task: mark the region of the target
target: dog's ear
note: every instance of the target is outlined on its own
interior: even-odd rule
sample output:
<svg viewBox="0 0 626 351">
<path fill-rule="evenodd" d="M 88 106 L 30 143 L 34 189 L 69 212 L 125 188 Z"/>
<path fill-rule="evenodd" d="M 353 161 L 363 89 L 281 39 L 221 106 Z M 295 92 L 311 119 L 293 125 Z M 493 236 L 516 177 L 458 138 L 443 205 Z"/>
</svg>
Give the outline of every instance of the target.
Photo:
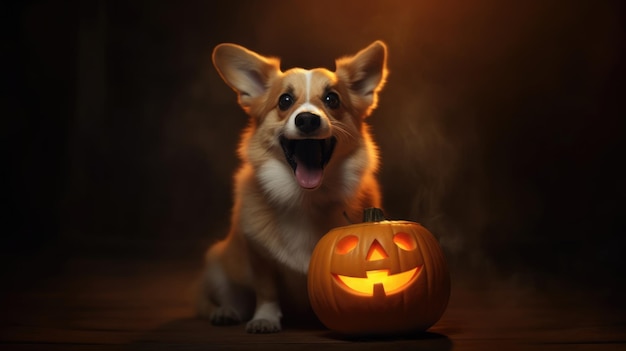
<svg viewBox="0 0 626 351">
<path fill-rule="evenodd" d="M 377 106 L 377 96 L 379 91 L 383 88 L 388 74 L 387 65 L 387 48 L 383 41 L 375 41 L 367 47 L 351 57 L 344 57 L 336 60 L 336 74 L 340 80 L 346 82 L 349 86 L 352 103 L 358 108 L 363 110 L 366 116 Z"/>
<path fill-rule="evenodd" d="M 212 58 L 214 65 L 222 78 L 228 85 L 238 93 L 240 105 L 247 111 L 254 99 L 264 94 L 270 85 L 270 81 L 280 73 L 280 62 L 278 59 L 265 57 L 236 44 L 224 43 L 215 47 Z"/>
</svg>

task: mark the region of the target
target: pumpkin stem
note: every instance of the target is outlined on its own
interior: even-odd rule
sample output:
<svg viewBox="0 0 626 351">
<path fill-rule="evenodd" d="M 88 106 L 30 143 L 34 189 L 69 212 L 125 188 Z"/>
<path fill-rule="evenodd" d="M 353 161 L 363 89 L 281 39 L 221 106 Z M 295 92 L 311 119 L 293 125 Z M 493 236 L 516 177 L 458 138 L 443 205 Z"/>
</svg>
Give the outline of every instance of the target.
<svg viewBox="0 0 626 351">
<path fill-rule="evenodd" d="M 377 208 L 371 207 L 373 208 L 368 208 L 364 209 L 363 214 L 363 222 L 377 222 L 385 220 L 383 211 L 379 208 Z"/>
</svg>

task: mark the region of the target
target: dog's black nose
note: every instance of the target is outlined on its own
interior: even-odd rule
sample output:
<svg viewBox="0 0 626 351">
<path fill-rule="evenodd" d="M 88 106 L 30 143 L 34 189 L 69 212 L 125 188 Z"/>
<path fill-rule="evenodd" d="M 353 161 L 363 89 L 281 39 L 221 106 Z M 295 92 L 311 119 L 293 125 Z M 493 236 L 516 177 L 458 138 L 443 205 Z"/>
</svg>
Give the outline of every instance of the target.
<svg viewBox="0 0 626 351">
<path fill-rule="evenodd" d="M 321 123 L 321 119 L 318 115 L 308 112 L 303 112 L 298 114 L 295 118 L 295 124 L 299 131 L 303 133 L 308 134 L 313 132 L 319 128 Z"/>
</svg>

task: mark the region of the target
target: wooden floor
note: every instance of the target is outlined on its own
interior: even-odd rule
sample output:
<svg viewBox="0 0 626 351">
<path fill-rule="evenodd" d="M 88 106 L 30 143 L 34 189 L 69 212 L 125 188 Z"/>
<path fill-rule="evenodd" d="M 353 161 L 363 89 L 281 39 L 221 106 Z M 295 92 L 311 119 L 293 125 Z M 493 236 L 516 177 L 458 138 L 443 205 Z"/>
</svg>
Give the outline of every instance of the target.
<svg viewBox="0 0 626 351">
<path fill-rule="evenodd" d="M 424 335 L 379 339 L 349 339 L 320 328 L 286 327 L 282 333 L 266 335 L 245 334 L 243 326 L 213 327 L 207 321 L 194 318 L 193 305 L 194 282 L 199 272 L 204 242 L 158 242 L 91 240 L 87 242 L 53 246 L 45 250 L 4 257 L 2 297 L 0 304 L 0 350 L 275 350 L 316 350 L 335 349 L 360 350 L 626 350 L 626 318 L 621 311 L 610 307 L 600 308 L 586 300 L 576 303 L 547 301 L 540 296 L 521 296 L 525 293 L 504 288 L 488 291 L 454 284 L 450 304 L 441 320 Z"/>
</svg>

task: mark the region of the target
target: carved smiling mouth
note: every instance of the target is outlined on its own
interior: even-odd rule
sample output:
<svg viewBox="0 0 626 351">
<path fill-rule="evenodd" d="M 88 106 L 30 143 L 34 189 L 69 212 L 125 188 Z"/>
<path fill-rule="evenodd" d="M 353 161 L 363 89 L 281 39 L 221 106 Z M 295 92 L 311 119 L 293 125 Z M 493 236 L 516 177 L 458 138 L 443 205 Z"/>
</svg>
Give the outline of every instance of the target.
<svg viewBox="0 0 626 351">
<path fill-rule="evenodd" d="M 316 189 L 322 182 L 324 168 L 331 158 L 333 153 L 336 142 L 336 138 L 332 137 L 325 139 L 288 139 L 281 135 L 280 143 L 284 152 L 286 160 L 293 170 L 297 181 L 300 186 L 307 189 Z"/>
<path fill-rule="evenodd" d="M 421 271 L 421 266 L 419 266 L 409 270 L 395 274 L 389 274 L 389 270 L 380 270 L 366 271 L 367 278 L 354 277 L 336 274 L 333 275 L 339 285 L 361 294 L 362 295 L 373 296 L 375 292 L 375 286 L 380 284 L 383 288 L 383 291 L 386 296 L 394 294 L 401 291 L 415 280 Z"/>
</svg>

